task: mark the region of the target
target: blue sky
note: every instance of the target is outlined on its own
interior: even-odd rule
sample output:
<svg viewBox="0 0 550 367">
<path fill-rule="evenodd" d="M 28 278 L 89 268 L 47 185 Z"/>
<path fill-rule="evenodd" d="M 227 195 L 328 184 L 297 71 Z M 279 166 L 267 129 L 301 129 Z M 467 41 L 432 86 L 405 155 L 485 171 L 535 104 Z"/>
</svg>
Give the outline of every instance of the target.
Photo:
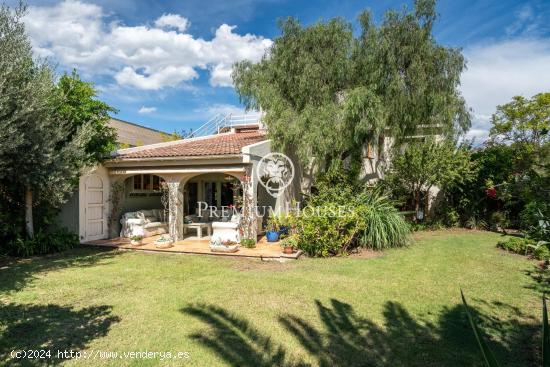
<svg viewBox="0 0 550 367">
<path fill-rule="evenodd" d="M 50 58 L 58 65 L 58 71 L 77 69 L 84 79 L 95 82 L 101 98 L 120 110 L 116 117 L 168 132 L 197 127 L 218 112 L 238 112 L 241 108 L 229 77 L 231 63 L 241 59 L 259 60 L 264 51 L 279 33 L 276 24 L 278 17 L 296 16 L 304 25 L 338 16 L 346 18 L 354 24 L 358 14 L 365 9 L 371 9 L 376 20 L 380 20 L 387 9 L 411 6 L 411 1 L 289 1 L 275 0 L 255 1 L 249 0 L 217 1 L 104 1 L 29 1 L 30 8 L 25 20 L 36 54 Z M 469 66 L 463 77 L 462 91 L 475 116 L 471 136 L 484 139 L 489 125 L 489 118 L 496 105 L 504 103 L 517 94 L 529 96 L 542 91 L 550 91 L 550 1 L 504 1 L 500 0 L 468 1 L 438 1 L 437 8 L 440 18 L 434 30 L 436 39 L 442 44 L 463 48 Z"/>
</svg>

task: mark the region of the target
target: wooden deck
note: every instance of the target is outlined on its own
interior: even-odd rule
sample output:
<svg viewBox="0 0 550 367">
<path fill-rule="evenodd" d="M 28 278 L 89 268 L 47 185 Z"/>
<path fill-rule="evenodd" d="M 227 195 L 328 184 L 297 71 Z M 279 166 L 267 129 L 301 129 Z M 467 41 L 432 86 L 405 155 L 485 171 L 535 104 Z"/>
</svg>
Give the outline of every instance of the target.
<svg viewBox="0 0 550 367">
<path fill-rule="evenodd" d="M 283 254 L 278 242 L 272 243 L 267 242 L 264 236 L 259 239 L 256 247 L 251 249 L 242 247 L 235 253 L 226 253 L 212 252 L 209 247 L 209 236 L 199 239 L 195 236 L 190 236 L 183 240 L 175 242 L 172 247 L 163 249 L 155 247 L 154 242 L 161 235 L 144 238 L 143 245 L 137 246 L 131 245 L 129 238 L 116 238 L 103 240 L 89 241 L 82 244 L 86 245 L 101 246 L 117 248 L 123 250 L 147 251 L 176 253 L 199 254 L 207 255 L 239 257 L 257 258 L 265 260 L 277 260 L 282 261 L 296 259 L 302 254 L 300 252 L 290 255 Z"/>
</svg>

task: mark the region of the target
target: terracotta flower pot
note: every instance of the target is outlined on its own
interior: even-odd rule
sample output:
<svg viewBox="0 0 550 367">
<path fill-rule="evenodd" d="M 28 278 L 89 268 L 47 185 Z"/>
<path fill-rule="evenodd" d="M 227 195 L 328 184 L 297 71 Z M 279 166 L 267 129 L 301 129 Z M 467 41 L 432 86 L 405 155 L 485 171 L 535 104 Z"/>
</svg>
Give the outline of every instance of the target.
<svg viewBox="0 0 550 367">
<path fill-rule="evenodd" d="M 289 246 L 285 246 L 283 249 L 283 253 L 286 254 L 292 254 L 294 251 L 293 247 Z"/>
</svg>

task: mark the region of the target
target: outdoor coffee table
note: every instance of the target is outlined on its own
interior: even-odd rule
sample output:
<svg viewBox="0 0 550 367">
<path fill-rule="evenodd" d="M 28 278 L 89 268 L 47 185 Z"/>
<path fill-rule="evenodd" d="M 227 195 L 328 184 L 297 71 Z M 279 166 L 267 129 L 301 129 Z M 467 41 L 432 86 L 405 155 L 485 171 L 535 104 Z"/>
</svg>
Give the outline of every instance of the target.
<svg viewBox="0 0 550 367">
<path fill-rule="evenodd" d="M 196 229 L 197 232 L 197 236 L 199 239 L 202 238 L 202 232 L 205 227 L 206 227 L 208 236 L 211 236 L 212 228 L 211 223 L 190 223 L 188 224 L 184 224 L 184 234 L 186 234 L 188 229 L 190 228 L 192 229 Z"/>
</svg>

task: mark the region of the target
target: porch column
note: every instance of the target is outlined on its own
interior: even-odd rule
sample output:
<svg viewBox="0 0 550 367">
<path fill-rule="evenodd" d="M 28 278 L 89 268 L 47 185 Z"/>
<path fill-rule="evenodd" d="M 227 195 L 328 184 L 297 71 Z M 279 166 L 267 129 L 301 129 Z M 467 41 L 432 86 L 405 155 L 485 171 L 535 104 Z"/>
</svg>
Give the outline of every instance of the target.
<svg viewBox="0 0 550 367">
<path fill-rule="evenodd" d="M 119 237 L 121 228 L 120 221 L 122 213 L 125 195 L 126 186 L 125 185 L 125 180 L 130 176 L 126 175 L 121 177 L 114 176 L 110 176 L 111 184 L 109 191 L 108 206 L 108 233 L 109 238 L 114 238 Z"/>
<path fill-rule="evenodd" d="M 172 178 L 168 178 L 166 181 L 168 187 L 169 209 L 169 233 L 173 240 L 176 241 L 183 239 L 183 196 L 180 190 L 180 184 L 181 178 L 177 177 Z"/>
<path fill-rule="evenodd" d="M 241 223 L 241 228 L 243 232 L 243 238 L 248 238 L 257 240 L 257 202 L 257 194 L 256 190 L 257 186 L 255 181 L 249 171 L 248 171 L 241 180 L 243 192 L 243 209 Z"/>
</svg>

